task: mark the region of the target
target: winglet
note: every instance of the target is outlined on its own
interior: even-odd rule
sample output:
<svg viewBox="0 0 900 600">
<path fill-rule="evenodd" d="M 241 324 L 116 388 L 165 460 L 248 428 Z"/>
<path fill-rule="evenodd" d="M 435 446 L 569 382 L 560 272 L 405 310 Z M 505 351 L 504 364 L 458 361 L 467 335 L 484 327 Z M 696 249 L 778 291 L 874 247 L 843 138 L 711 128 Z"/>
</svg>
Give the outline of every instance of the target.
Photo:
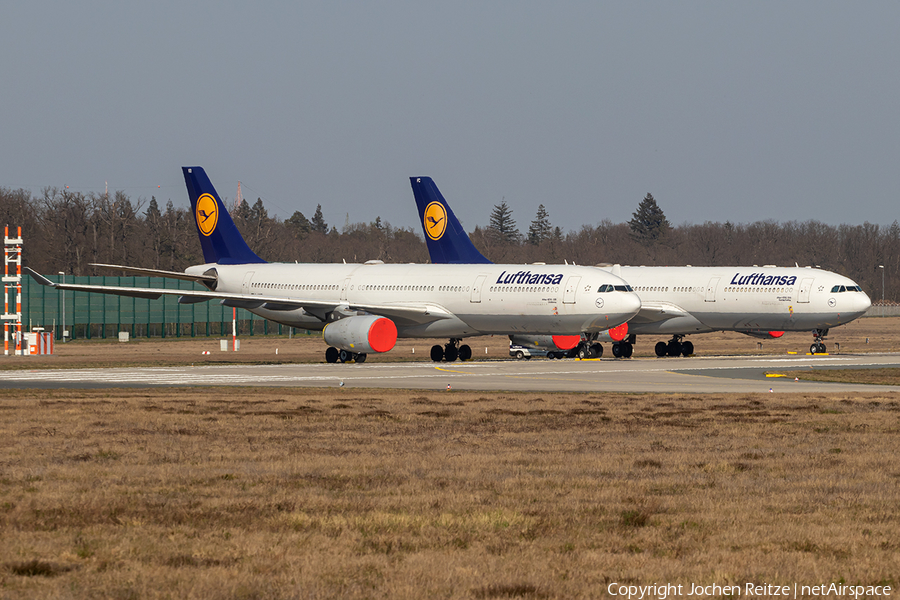
<svg viewBox="0 0 900 600">
<path fill-rule="evenodd" d="M 417 205 L 421 223 L 424 229 L 426 241 L 432 264 L 490 264 L 491 262 L 476 249 L 467 234 L 430 177 L 411 177 L 410 180 Z"/>
<path fill-rule="evenodd" d="M 186 185 L 205 261 L 208 263 L 233 264 L 265 263 L 248 246 L 238 230 L 208 177 L 202 167 L 182 167 Z"/>
<path fill-rule="evenodd" d="M 23 267 L 23 270 L 33 278 L 39 284 L 44 286 L 57 287 L 58 284 L 54 283 L 49 279 L 28 267 Z"/>
</svg>

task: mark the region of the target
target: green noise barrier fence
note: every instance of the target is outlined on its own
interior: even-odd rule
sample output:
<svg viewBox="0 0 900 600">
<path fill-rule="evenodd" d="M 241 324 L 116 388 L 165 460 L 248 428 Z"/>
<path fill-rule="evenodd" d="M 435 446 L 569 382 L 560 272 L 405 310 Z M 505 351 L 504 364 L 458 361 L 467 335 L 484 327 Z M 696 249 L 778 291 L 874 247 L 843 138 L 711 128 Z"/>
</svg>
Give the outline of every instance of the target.
<svg viewBox="0 0 900 600">
<path fill-rule="evenodd" d="M 232 308 L 223 306 L 216 299 L 194 304 L 178 304 L 178 295 L 164 296 L 155 300 L 105 294 L 57 290 L 37 283 L 26 274 L 22 279 L 22 316 L 23 330 L 29 331 L 34 327 L 42 326 L 48 331 L 53 330 L 57 340 L 62 339 L 64 328 L 70 332 L 70 338 L 117 337 L 120 331 L 129 332 L 131 337 L 231 336 L 232 330 Z M 206 290 L 193 282 L 161 278 L 100 276 L 94 277 L 77 277 L 58 275 L 48 277 L 57 282 L 128 287 L 192 290 Z M 238 335 L 287 335 L 292 328 L 267 321 L 243 309 L 237 309 Z"/>
</svg>

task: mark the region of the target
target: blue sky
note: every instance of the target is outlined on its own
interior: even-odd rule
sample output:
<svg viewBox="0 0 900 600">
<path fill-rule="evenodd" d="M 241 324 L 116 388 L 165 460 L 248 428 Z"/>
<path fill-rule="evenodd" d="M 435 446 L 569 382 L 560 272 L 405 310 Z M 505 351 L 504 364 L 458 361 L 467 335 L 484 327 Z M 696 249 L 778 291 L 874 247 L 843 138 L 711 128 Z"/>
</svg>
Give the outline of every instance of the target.
<svg viewBox="0 0 900 600">
<path fill-rule="evenodd" d="M 523 231 L 543 203 L 554 225 L 570 231 L 605 220 L 626 222 L 646 193 L 652 193 L 672 223 L 819 220 L 829 224 L 890 223 L 897 218 L 900 151 L 899 3 L 893 2 L 468 2 L 440 3 L 256 2 L 36 2 L 5 3 L 0 14 L 0 141 L 0 187 L 39 191 L 53 186 L 88 192 L 122 190 L 133 198 L 188 205 L 180 166 L 203 165 L 223 197 L 234 197 L 238 179 L 249 202 L 261 196 L 269 211 L 285 219 L 298 209 L 309 217 L 319 203 L 330 225 L 381 219 L 419 231 L 409 176 L 431 175 L 468 229 L 487 223 L 493 206 L 505 199 Z"/>
</svg>

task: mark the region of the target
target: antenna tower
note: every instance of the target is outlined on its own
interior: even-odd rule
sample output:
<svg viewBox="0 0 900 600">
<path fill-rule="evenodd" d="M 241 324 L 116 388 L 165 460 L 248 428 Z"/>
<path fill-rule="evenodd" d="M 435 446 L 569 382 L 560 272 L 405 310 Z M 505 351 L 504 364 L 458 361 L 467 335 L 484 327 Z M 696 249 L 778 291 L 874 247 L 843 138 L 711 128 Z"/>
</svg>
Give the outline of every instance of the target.
<svg viewBox="0 0 900 600">
<path fill-rule="evenodd" d="M 232 212 L 236 212 L 240 206 L 243 201 L 242 193 L 241 188 L 241 183 L 242 182 L 238 181 L 237 192 L 232 210 Z"/>
<path fill-rule="evenodd" d="M 2 279 L 4 290 L 4 312 L 1 317 L 4 322 L 4 354 L 9 356 L 9 333 L 11 320 L 15 328 L 15 338 L 14 355 L 23 354 L 22 350 L 23 346 L 22 331 L 21 290 L 22 244 L 21 227 L 17 227 L 17 238 L 9 238 L 9 226 L 6 225 L 4 239 L 4 275 Z M 15 305 L 16 309 L 15 313 L 10 313 L 10 295 L 15 290 Z M 10 275 L 10 264 L 16 264 L 16 275 Z"/>
</svg>

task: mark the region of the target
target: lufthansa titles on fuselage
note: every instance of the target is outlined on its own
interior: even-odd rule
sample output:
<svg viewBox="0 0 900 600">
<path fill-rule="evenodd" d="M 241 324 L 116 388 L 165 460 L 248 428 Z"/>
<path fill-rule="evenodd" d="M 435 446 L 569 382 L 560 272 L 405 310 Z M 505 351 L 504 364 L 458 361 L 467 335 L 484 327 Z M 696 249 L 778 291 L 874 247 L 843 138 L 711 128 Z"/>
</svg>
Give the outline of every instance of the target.
<svg viewBox="0 0 900 600">
<path fill-rule="evenodd" d="M 496 284 L 501 284 L 554 285 L 560 285 L 564 274 L 549 274 L 531 273 L 531 271 L 519 271 L 508 275 L 505 269 L 497 279 Z"/>
<path fill-rule="evenodd" d="M 763 273 L 753 273 L 749 275 L 743 275 L 736 273 L 731 280 L 730 285 L 788 286 L 796 284 L 797 276 L 789 276 L 767 275 Z"/>
</svg>

